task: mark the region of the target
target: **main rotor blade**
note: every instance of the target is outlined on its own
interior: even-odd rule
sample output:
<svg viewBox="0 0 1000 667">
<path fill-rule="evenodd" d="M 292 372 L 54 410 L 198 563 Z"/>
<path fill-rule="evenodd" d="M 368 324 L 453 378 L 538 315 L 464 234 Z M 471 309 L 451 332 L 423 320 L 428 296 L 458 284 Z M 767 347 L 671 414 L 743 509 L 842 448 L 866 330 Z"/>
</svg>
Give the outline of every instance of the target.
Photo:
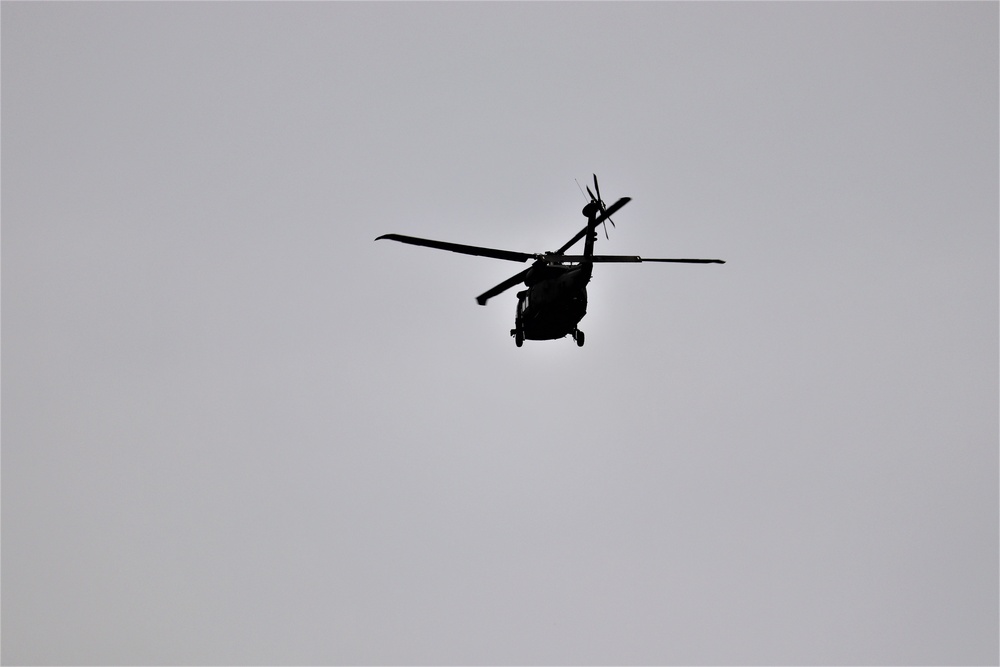
<svg viewBox="0 0 1000 667">
<path fill-rule="evenodd" d="M 665 258 L 643 258 L 639 261 L 646 262 L 655 262 L 678 263 L 693 263 L 704 264 L 709 263 L 726 264 L 725 260 L 717 259 L 693 259 L 687 258 L 683 259 Z"/>
<path fill-rule="evenodd" d="M 637 256 L 613 255 L 595 255 L 590 258 L 593 262 L 616 263 L 666 262 L 677 263 L 715 263 L 724 264 L 726 261 L 719 259 L 691 259 L 645 258 Z M 554 255 L 545 257 L 545 261 L 551 264 L 556 264 L 576 262 L 584 262 L 587 258 L 582 255 L 562 255 L 556 256 Z"/>
<path fill-rule="evenodd" d="M 632 199 L 628 197 L 623 197 L 610 206 L 605 209 L 601 215 L 594 219 L 594 228 L 615 213 Z M 553 254 L 560 255 L 584 237 L 588 230 L 589 225 L 582 229 L 572 238 Z"/>
<path fill-rule="evenodd" d="M 530 259 L 535 259 L 538 255 L 483 247 L 444 242 L 397 234 L 386 234 L 376 238 L 375 240 L 385 239 L 397 241 L 403 243 L 440 249 L 463 254 L 487 257 L 511 261 L 524 262 Z"/>
<path fill-rule="evenodd" d="M 511 288 L 524 281 L 531 267 L 529 267 L 478 296 L 476 300 L 479 305 L 485 305 L 489 299 Z"/>
</svg>

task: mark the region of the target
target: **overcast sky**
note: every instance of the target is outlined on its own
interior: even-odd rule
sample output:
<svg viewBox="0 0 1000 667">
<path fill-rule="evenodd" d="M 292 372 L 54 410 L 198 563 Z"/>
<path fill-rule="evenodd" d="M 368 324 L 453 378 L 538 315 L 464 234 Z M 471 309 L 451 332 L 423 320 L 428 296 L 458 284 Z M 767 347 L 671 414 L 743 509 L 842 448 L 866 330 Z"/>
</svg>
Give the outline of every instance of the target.
<svg viewBox="0 0 1000 667">
<path fill-rule="evenodd" d="M 526 4 L 2 3 L 2 659 L 4 663 L 462 664 L 997 664 L 998 652 L 998 3 L 562 3 Z M 514 290 L 478 307 L 473 298 L 525 266 L 373 239 L 390 232 L 531 252 L 556 249 L 582 225 L 580 183 L 597 173 L 607 201 L 631 195 L 599 253 L 725 258 L 727 265 L 598 265 L 591 285 L 584 349 L 567 339 L 513 345 Z"/>
</svg>

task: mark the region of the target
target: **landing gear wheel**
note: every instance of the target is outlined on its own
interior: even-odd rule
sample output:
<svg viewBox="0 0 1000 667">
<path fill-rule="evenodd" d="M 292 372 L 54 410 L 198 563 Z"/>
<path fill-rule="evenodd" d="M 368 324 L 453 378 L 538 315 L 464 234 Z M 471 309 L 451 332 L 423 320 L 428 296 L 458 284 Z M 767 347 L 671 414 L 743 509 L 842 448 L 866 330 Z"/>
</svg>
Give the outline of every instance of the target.
<svg viewBox="0 0 1000 667">
<path fill-rule="evenodd" d="M 517 347 L 521 347 L 523 345 L 524 339 L 523 331 L 519 328 L 515 328 L 510 331 L 510 333 L 515 339 L 515 343 Z"/>
<path fill-rule="evenodd" d="M 574 334 L 573 336 L 575 340 L 578 347 L 583 347 L 585 342 L 585 335 L 583 331 L 579 330 L 575 330 Z"/>
</svg>

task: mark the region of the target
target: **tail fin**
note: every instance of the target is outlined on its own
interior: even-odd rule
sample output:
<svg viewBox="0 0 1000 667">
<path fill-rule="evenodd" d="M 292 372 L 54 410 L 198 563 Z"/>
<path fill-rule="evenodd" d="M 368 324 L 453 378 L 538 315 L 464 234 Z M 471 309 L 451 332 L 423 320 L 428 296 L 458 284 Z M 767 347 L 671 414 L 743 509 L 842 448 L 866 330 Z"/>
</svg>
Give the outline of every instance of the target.
<svg viewBox="0 0 1000 667">
<path fill-rule="evenodd" d="M 600 223 L 598 216 L 599 210 L 596 205 L 585 211 L 588 216 L 588 220 L 585 237 L 585 242 L 583 260 L 580 265 L 589 280 L 593 269 L 594 246 L 597 238 L 597 228 Z"/>
</svg>

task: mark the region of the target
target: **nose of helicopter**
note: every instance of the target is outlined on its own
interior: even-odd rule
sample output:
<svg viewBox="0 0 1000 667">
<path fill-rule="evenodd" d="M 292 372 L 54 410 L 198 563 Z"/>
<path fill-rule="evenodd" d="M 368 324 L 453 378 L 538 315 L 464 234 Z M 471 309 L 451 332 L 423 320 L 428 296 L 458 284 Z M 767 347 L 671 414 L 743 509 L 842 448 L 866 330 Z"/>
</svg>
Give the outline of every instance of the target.
<svg viewBox="0 0 1000 667">
<path fill-rule="evenodd" d="M 597 216 L 600 210 L 599 203 L 592 201 L 585 206 L 582 210 L 582 214 L 589 219 Z"/>
</svg>

